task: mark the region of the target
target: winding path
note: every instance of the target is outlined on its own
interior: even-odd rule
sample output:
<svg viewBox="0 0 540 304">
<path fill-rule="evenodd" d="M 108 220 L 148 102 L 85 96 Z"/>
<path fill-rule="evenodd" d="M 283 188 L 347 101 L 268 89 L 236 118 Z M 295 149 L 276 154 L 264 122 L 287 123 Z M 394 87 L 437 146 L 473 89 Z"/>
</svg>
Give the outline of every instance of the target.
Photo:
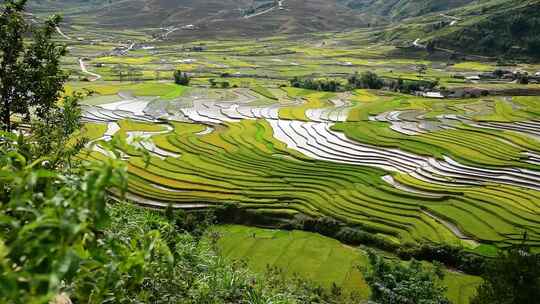
<svg viewBox="0 0 540 304">
<path fill-rule="evenodd" d="M 276 9 L 277 8 L 281 10 L 285 8 L 284 7 L 283 5 L 284 0 L 279 0 L 276 7 L 276 5 L 275 5 L 270 8 L 260 12 L 250 15 L 248 15 L 244 16 L 244 19 L 248 19 L 266 14 Z"/>
<path fill-rule="evenodd" d="M 98 74 L 88 71 L 82 58 L 79 59 L 79 64 L 82 72 L 89 75 L 94 77 L 93 79 L 89 79 L 90 82 L 93 82 L 98 80 L 102 78 L 102 76 Z"/>
<path fill-rule="evenodd" d="M 62 37 L 68 40 L 72 40 L 72 38 L 63 33 L 59 27 L 57 26 L 56 25 L 55 29 Z"/>
</svg>

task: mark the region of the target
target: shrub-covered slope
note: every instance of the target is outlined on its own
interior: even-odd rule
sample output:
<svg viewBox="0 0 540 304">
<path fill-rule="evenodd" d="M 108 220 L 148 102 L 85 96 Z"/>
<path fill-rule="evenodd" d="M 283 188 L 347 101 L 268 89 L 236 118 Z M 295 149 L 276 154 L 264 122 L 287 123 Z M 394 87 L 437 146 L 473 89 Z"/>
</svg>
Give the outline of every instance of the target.
<svg viewBox="0 0 540 304">
<path fill-rule="evenodd" d="M 455 30 L 436 38 L 437 43 L 453 47 L 457 49 L 479 52 L 494 56 L 502 55 L 523 54 L 535 57 L 540 58 L 540 1 L 532 1 L 526 5 L 519 5 L 516 7 L 505 8 L 485 16 L 476 17 L 477 21 L 471 24 L 468 24 Z"/>
<path fill-rule="evenodd" d="M 515 56 L 540 57 L 540 18 L 538 12 L 540 8 L 540 1 L 536 0 L 517 1 L 501 0 L 488 0 L 484 1 L 452 1 L 453 5 L 444 5 L 443 1 L 424 2 L 420 1 L 401 1 L 390 7 L 381 7 L 375 2 L 364 9 L 377 12 L 392 19 L 393 23 L 386 28 L 377 32 L 374 36 L 393 43 L 409 45 L 415 40 L 420 39 L 420 45 L 428 45 L 428 41 L 434 42 L 435 48 L 457 51 L 464 54 L 481 54 L 491 56 Z M 388 5 L 390 1 L 381 1 Z M 404 19 L 413 16 L 417 17 Z"/>
</svg>

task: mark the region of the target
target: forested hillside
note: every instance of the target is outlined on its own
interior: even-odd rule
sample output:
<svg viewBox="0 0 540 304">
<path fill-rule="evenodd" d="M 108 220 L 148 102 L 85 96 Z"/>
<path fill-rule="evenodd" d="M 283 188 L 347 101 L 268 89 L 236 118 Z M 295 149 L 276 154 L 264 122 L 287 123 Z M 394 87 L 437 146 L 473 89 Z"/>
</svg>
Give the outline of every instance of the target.
<svg viewBox="0 0 540 304">
<path fill-rule="evenodd" d="M 466 26 L 448 34 L 435 38 L 435 41 L 439 44 L 458 49 L 481 53 L 493 56 L 497 56 L 519 54 L 524 54 L 540 58 L 540 2 L 535 2 L 528 5 L 515 8 L 505 9 L 498 11 L 479 19 L 476 23 Z"/>
</svg>

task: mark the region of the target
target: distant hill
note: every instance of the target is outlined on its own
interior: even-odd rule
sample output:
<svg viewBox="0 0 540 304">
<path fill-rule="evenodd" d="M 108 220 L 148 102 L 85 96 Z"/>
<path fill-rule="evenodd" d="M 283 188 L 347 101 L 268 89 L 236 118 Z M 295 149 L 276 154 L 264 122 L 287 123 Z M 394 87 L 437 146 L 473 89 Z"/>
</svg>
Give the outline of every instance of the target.
<svg viewBox="0 0 540 304">
<path fill-rule="evenodd" d="M 341 2 L 345 4 L 349 7 L 357 10 L 376 14 L 388 17 L 393 20 L 397 20 L 409 17 L 414 17 L 435 12 L 445 11 L 463 6 L 478 1 L 474 0 L 342 0 Z"/>
<path fill-rule="evenodd" d="M 62 12 L 69 21 L 95 22 L 96 26 L 117 28 L 170 27 L 185 28 L 171 33 L 171 37 L 208 38 L 212 37 L 245 36 L 263 36 L 283 34 L 294 34 L 327 31 L 343 31 L 365 26 L 373 21 L 375 17 L 352 10 L 344 4 L 334 0 L 285 0 L 281 1 L 267 0 L 90 0 L 86 1 L 78 0 L 42 0 L 32 4 L 33 10 L 43 12 L 56 10 Z"/>
<path fill-rule="evenodd" d="M 439 47 L 491 55 L 512 54 L 540 57 L 540 0 L 282 0 L 75 0 L 38 0 L 30 2 L 34 11 L 43 13 L 60 12 L 64 14 L 68 23 L 82 23 L 88 26 L 121 29 L 155 28 L 164 27 L 173 29 L 168 37 L 172 39 L 203 39 L 237 37 L 256 37 L 286 34 L 300 34 L 333 31 L 346 31 L 375 25 L 374 39 L 385 40 L 391 43 L 408 44 L 419 38 L 424 44 L 432 41 Z"/>
</svg>

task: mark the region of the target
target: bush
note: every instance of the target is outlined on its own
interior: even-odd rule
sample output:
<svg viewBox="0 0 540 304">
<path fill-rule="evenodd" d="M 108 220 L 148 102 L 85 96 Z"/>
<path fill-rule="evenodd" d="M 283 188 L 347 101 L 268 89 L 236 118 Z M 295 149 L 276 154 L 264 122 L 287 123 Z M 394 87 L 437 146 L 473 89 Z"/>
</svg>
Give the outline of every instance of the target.
<svg viewBox="0 0 540 304">
<path fill-rule="evenodd" d="M 378 75 L 370 71 L 366 71 L 361 74 L 356 73 L 350 77 L 349 76 L 348 82 L 349 86 L 354 89 L 381 89 L 384 83 L 382 79 L 378 77 Z"/>
<path fill-rule="evenodd" d="M 343 227 L 335 236 L 335 238 L 345 243 L 353 245 L 361 245 L 372 246 L 384 250 L 392 252 L 399 248 L 398 245 L 387 241 L 371 233 L 355 228 L 347 227 Z"/>
<path fill-rule="evenodd" d="M 441 286 L 441 284 L 444 274 L 439 265 L 435 265 L 434 269 L 427 269 L 419 262 L 412 260 L 408 266 L 403 265 L 400 261 L 394 262 L 387 262 L 384 258 L 377 255 L 372 251 L 368 251 L 368 255 L 371 266 L 371 270 L 366 272 L 365 278 L 372 291 L 371 299 L 377 303 L 384 304 L 406 304 L 419 303 L 442 304 L 450 304 L 450 302 L 444 295 L 446 288 Z"/>
<path fill-rule="evenodd" d="M 177 69 L 174 73 L 174 80 L 176 84 L 181 85 L 187 86 L 190 82 L 190 78 L 187 73 L 183 73 L 182 71 L 178 70 Z"/>
<path fill-rule="evenodd" d="M 308 78 L 306 79 L 302 79 L 298 77 L 294 77 L 294 78 L 290 80 L 290 85 L 293 87 L 314 90 L 321 91 L 334 92 L 343 91 L 344 89 L 341 83 L 335 80 L 321 79 L 317 80 Z"/>
<path fill-rule="evenodd" d="M 508 304 L 537 303 L 540 298 L 540 254 L 533 254 L 527 246 L 519 246 L 501 254 L 498 258 L 491 261 L 488 264 L 485 271 L 482 275 L 484 282 L 477 290 L 477 294 L 471 301 L 472 304 Z"/>
<path fill-rule="evenodd" d="M 450 267 L 456 268 L 464 271 L 470 274 L 478 274 L 482 273 L 487 259 L 467 251 L 461 247 L 453 246 L 446 244 L 437 245 L 433 244 L 422 244 L 420 245 L 412 245 L 399 247 L 397 253 L 400 258 L 407 260 L 412 258 L 420 260 L 431 261 L 439 261 Z"/>
</svg>

